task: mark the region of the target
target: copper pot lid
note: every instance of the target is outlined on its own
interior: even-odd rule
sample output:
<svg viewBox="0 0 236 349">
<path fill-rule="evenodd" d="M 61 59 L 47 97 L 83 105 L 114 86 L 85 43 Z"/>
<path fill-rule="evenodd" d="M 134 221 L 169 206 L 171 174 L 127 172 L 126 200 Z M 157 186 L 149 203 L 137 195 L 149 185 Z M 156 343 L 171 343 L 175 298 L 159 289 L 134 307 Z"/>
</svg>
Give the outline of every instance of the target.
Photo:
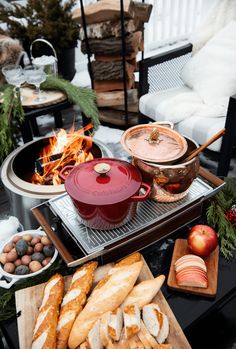
<svg viewBox="0 0 236 349">
<path fill-rule="evenodd" d="M 188 147 L 186 139 L 181 135 L 177 132 L 172 129 L 163 126 L 151 124 L 144 124 L 135 126 L 128 129 L 124 132 L 121 139 L 121 143 L 123 147 L 128 153 L 137 158 L 148 161 L 158 163 L 164 163 L 169 164 L 173 161 L 175 161 L 182 157 L 186 152 Z"/>
</svg>

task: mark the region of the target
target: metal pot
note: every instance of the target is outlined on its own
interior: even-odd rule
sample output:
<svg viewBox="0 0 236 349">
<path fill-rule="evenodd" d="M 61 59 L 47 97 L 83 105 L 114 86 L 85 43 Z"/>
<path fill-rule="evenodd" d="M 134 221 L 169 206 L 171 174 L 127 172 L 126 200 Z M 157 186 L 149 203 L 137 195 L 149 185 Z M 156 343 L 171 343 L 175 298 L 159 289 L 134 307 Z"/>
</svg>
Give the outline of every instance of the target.
<svg viewBox="0 0 236 349">
<path fill-rule="evenodd" d="M 171 164 L 181 158 L 186 152 L 188 147 L 187 142 L 183 136 L 176 131 L 173 130 L 173 124 L 169 123 L 170 127 L 166 127 L 157 123 L 153 123 L 151 124 L 144 124 L 135 126 L 128 129 L 124 132 L 121 139 L 121 143 L 124 149 L 131 155 L 136 158 L 146 161 L 161 164 Z"/>
<path fill-rule="evenodd" d="M 64 167 L 60 174 L 61 178 L 65 180 L 65 188 L 70 197 L 83 224 L 91 228 L 99 229 L 103 230 L 116 228 L 126 223 L 135 215 L 136 211 L 137 202 L 146 200 L 151 190 L 150 185 L 143 183 L 140 171 L 131 164 L 125 161 L 117 159 L 104 158 L 102 159 L 97 159 L 85 162 L 75 167 L 71 166 Z M 146 189 L 144 194 L 139 193 L 141 188 Z M 68 170 L 71 170 L 67 176 L 65 175 Z"/>
<path fill-rule="evenodd" d="M 139 169 L 142 174 L 142 177 L 144 181 L 152 185 L 152 191 L 149 197 L 159 202 L 173 202 L 178 200 L 184 197 L 188 192 L 189 188 L 194 180 L 197 176 L 199 169 L 200 165 L 199 158 L 195 156 L 192 160 L 178 164 L 172 165 L 167 165 L 157 164 L 145 161 L 137 158 L 133 158 L 133 164 Z M 193 140 L 185 137 L 188 145 L 188 149 L 186 155 L 196 148 L 198 148 L 198 144 Z"/>
<path fill-rule="evenodd" d="M 54 186 L 52 185 L 46 185 L 42 186 L 30 183 L 27 180 L 27 173 L 33 171 L 34 171 L 34 165 L 38 155 L 39 151 L 43 146 L 48 144 L 50 137 L 43 137 L 27 143 L 16 149 L 6 157 L 2 165 L 0 171 L 0 176 L 10 204 L 10 214 L 17 217 L 25 229 L 38 228 L 39 224 L 31 212 L 31 208 L 36 206 L 48 200 L 64 193 L 65 193 L 65 188 L 63 184 Z M 113 154 L 107 146 L 98 140 L 93 140 L 94 154 L 93 152 L 94 157 L 113 157 Z"/>
</svg>

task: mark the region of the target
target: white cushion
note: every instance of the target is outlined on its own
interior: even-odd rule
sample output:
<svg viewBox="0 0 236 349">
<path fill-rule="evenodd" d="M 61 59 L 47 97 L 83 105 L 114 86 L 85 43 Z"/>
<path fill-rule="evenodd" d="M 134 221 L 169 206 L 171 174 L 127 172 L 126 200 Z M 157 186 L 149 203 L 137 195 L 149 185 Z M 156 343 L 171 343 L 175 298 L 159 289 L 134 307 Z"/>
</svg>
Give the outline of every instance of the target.
<svg viewBox="0 0 236 349">
<path fill-rule="evenodd" d="M 197 143 L 201 145 L 205 143 L 225 126 L 226 117 L 216 118 L 191 117 L 191 118 L 185 120 L 175 125 L 175 129 L 182 134 L 190 138 L 194 139 Z M 208 145 L 208 149 L 215 151 L 220 151 L 222 141 L 222 137 L 209 146 Z"/>
<path fill-rule="evenodd" d="M 228 98 L 236 92 L 236 21 L 231 21 L 227 26 L 222 29 L 209 40 L 204 47 L 197 52 L 185 65 L 181 73 L 181 77 L 185 84 L 198 93 L 205 103 L 212 105 L 216 103 L 225 106 L 228 102 Z"/>
<path fill-rule="evenodd" d="M 161 91 L 155 93 L 147 94 L 141 97 L 139 101 L 139 109 L 141 113 L 157 121 L 161 120 L 166 121 L 172 121 L 173 123 L 177 123 L 183 120 L 188 119 L 192 116 L 211 118 L 220 117 L 226 115 L 227 107 L 223 107 L 219 105 L 208 105 L 204 103 L 196 92 L 189 88 L 185 86 L 182 87 L 174 88 Z"/>
</svg>

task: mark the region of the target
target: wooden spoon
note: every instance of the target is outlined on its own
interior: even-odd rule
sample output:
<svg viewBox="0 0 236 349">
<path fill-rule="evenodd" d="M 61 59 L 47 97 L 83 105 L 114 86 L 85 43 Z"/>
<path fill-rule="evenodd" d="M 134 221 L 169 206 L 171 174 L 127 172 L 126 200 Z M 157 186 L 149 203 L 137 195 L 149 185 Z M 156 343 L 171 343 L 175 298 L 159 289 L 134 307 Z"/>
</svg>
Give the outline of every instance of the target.
<svg viewBox="0 0 236 349">
<path fill-rule="evenodd" d="M 204 144 L 198 148 L 192 151 L 186 158 L 183 159 L 178 163 L 182 163 L 190 161 L 192 159 L 211 144 L 224 135 L 225 131 L 225 128 L 223 128 L 216 134 L 211 138 Z"/>
</svg>

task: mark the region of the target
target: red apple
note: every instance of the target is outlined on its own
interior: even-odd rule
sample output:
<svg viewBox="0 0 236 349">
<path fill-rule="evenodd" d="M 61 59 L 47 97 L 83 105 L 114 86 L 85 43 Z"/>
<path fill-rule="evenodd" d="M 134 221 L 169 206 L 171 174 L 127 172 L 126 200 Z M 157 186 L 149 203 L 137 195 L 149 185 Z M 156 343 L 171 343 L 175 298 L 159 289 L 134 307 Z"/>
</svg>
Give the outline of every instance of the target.
<svg viewBox="0 0 236 349">
<path fill-rule="evenodd" d="M 211 227 L 207 225 L 200 224 L 192 227 L 189 232 L 187 237 L 188 247 L 191 252 L 197 255 L 202 257 L 206 257 L 209 255 L 214 251 L 218 244 L 218 237 L 216 231 Z"/>
</svg>

